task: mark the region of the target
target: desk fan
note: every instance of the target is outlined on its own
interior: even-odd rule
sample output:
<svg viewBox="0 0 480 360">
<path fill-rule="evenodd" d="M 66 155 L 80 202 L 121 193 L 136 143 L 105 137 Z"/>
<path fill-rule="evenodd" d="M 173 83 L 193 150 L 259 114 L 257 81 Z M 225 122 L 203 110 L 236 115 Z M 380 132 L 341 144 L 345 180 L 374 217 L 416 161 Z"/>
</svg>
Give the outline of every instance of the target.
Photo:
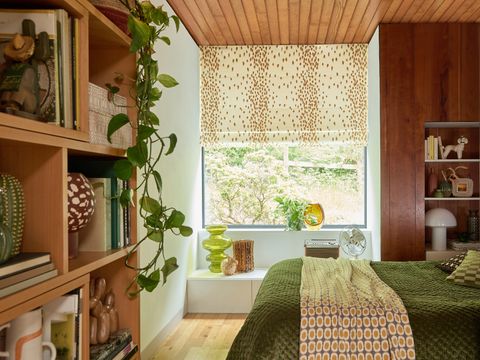
<svg viewBox="0 0 480 360">
<path fill-rule="evenodd" d="M 366 244 L 366 239 L 362 231 L 356 227 L 350 226 L 342 230 L 339 235 L 339 239 L 342 250 L 352 259 L 357 259 L 365 251 L 367 243 Z"/>
</svg>

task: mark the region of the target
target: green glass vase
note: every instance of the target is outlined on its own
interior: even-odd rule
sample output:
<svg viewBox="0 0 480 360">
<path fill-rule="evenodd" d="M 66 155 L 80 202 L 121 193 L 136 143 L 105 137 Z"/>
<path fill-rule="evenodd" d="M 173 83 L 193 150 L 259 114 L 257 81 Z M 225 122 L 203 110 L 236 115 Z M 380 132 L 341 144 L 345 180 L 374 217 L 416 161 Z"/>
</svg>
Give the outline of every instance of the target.
<svg viewBox="0 0 480 360">
<path fill-rule="evenodd" d="M 221 273 L 221 262 L 228 256 L 223 252 L 227 249 L 232 246 L 232 240 L 224 235 L 224 232 L 229 228 L 225 225 L 210 225 L 206 226 L 206 230 L 210 233 L 210 237 L 202 242 L 202 247 L 211 253 L 205 258 L 210 262 L 209 271 L 216 273 Z"/>
</svg>

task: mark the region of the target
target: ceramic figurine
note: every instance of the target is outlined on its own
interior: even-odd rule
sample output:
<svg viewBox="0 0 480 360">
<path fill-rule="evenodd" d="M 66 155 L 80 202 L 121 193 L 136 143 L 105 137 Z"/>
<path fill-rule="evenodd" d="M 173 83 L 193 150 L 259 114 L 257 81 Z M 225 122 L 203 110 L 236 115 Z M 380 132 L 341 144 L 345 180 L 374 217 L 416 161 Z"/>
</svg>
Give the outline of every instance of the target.
<svg viewBox="0 0 480 360">
<path fill-rule="evenodd" d="M 442 156 L 443 159 L 446 159 L 451 151 L 453 151 L 457 153 L 457 158 L 462 160 L 462 156 L 464 149 L 465 144 L 468 144 L 468 140 L 465 136 L 460 136 L 457 141 L 458 145 L 453 145 L 441 146 Z"/>
<path fill-rule="evenodd" d="M 238 261 L 233 258 L 229 256 L 227 256 L 227 258 L 222 261 L 221 264 L 221 269 L 224 275 L 229 276 L 235 274 L 237 268 L 238 262 Z"/>
<path fill-rule="evenodd" d="M 118 330 L 118 326 L 119 322 L 118 317 L 118 313 L 115 307 L 115 296 L 111 290 L 106 291 L 107 285 L 106 280 L 103 278 L 91 279 L 90 286 L 90 345 L 103 344 L 107 342 L 111 334 Z"/>
</svg>

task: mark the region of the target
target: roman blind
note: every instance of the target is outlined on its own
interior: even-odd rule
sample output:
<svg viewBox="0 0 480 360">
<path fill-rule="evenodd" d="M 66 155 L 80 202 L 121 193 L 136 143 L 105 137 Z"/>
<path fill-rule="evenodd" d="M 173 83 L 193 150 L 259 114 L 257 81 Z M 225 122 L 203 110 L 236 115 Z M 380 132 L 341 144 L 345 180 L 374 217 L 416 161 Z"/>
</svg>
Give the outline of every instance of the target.
<svg viewBox="0 0 480 360">
<path fill-rule="evenodd" d="M 330 141 L 339 141 L 365 145 L 367 141 L 367 44 L 343 44 L 341 45 L 304 45 L 201 47 L 200 69 L 201 73 L 201 142 L 204 146 L 215 145 L 255 143 L 302 143 L 311 144 Z"/>
</svg>

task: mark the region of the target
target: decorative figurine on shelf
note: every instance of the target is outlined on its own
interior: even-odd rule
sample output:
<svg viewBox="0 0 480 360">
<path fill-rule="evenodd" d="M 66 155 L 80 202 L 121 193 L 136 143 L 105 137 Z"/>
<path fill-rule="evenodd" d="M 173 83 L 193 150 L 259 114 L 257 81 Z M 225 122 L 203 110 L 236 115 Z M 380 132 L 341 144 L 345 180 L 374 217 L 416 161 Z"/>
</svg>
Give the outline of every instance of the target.
<svg viewBox="0 0 480 360">
<path fill-rule="evenodd" d="M 1 111 L 37 120 L 41 120 L 40 111 L 40 89 L 38 67 L 38 62 L 44 62 L 51 57 L 48 34 L 45 32 L 39 33 L 38 40 L 35 31 L 35 23 L 31 20 L 24 20 L 22 23 L 22 34 L 17 33 L 3 49 L 3 56 L 6 62 L 0 65 L 0 111 Z"/>
<path fill-rule="evenodd" d="M 462 160 L 462 156 L 464 149 L 465 144 L 468 144 L 468 140 L 465 136 L 460 136 L 457 140 L 458 145 L 449 145 L 445 146 L 441 145 L 441 151 L 442 159 L 447 159 L 448 156 L 451 151 L 453 151 L 457 153 L 457 158 Z"/>
<path fill-rule="evenodd" d="M 119 322 L 118 317 L 118 313 L 115 307 L 115 296 L 111 290 L 107 291 L 107 284 L 105 278 L 98 278 L 90 280 L 90 301 L 89 305 L 90 311 L 90 345 L 103 344 L 107 342 L 111 334 L 117 331 Z"/>
<path fill-rule="evenodd" d="M 229 276 L 235 274 L 237 267 L 238 263 L 239 262 L 232 257 L 228 256 L 221 262 L 221 269 L 224 275 Z"/>
</svg>

